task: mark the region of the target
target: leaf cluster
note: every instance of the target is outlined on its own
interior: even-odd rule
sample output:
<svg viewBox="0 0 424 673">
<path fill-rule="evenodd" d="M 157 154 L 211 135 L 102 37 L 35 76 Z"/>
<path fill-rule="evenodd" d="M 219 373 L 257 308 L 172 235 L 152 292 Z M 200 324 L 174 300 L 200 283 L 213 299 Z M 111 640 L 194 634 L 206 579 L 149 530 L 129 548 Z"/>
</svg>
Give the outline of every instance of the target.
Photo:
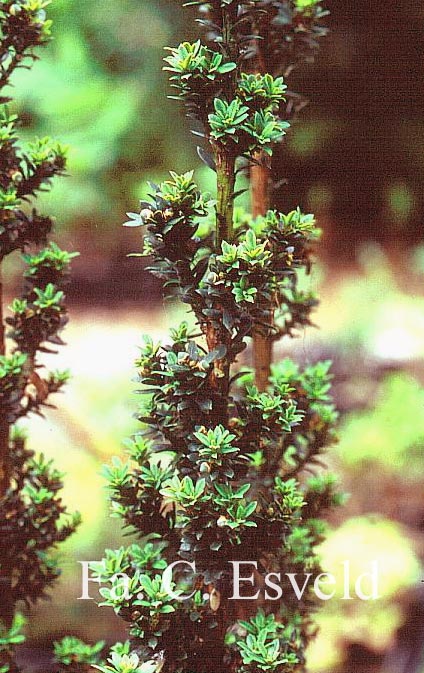
<svg viewBox="0 0 424 673">
<path fill-rule="evenodd" d="M 34 48 L 46 44 L 51 38 L 51 21 L 47 18 L 45 9 L 51 0 L 2 0 L 0 7 L 0 88 L 4 88 L 8 84 L 11 76 L 17 67 L 23 67 L 28 60 L 35 60 Z M 2 97 L 2 103 L 8 100 Z"/>
<path fill-rule="evenodd" d="M 0 533 L 2 541 L 0 553 L 0 585 L 2 598 L 0 608 L 0 670 L 4 673 L 14 673 L 19 671 L 14 659 L 14 648 L 24 639 L 20 632 L 22 621 L 15 607 L 20 604 L 31 605 L 46 596 L 48 590 L 60 573 L 55 554 L 56 547 L 74 531 L 79 522 L 79 514 L 69 515 L 61 499 L 62 476 L 49 461 L 26 448 L 26 436 L 15 423 L 32 412 L 42 415 L 43 408 L 51 405 L 50 396 L 62 389 L 70 373 L 57 371 L 45 372 L 38 361 L 39 354 L 55 352 L 52 348 L 62 343 L 60 334 L 67 321 L 64 291 L 68 280 L 69 264 L 76 253 L 67 253 L 48 240 L 53 224 L 52 219 L 37 212 L 34 201 L 41 191 L 49 190 L 53 177 L 64 174 L 66 162 L 66 150 L 58 143 L 43 137 L 25 146 L 19 139 L 19 121 L 7 104 L 11 99 L 6 95 L 1 95 L 0 103 L 0 266 L 7 255 L 21 250 L 26 267 L 22 294 L 12 301 L 7 318 L 3 312 L 3 297 L 0 295 Z M 35 49 L 49 41 L 51 21 L 47 19 L 45 9 L 49 3 L 44 0 L 2 0 L 0 4 L 0 88 L 2 93 L 16 68 L 30 66 L 36 57 Z"/>
<path fill-rule="evenodd" d="M 318 517 L 336 502 L 334 478 L 316 476 L 311 480 L 299 478 L 303 467 L 318 461 L 322 449 L 334 440 L 333 426 L 336 416 L 328 395 L 330 381 L 329 362 L 302 369 L 289 359 L 274 368 L 271 391 L 262 393 L 248 383 L 244 396 L 236 386 L 230 399 L 229 420 L 226 425 L 214 425 L 212 413 L 197 406 L 207 390 L 208 370 L 196 382 L 184 373 L 184 392 L 178 395 L 179 371 L 171 371 L 175 345 L 162 348 L 147 338 L 139 362 L 148 401 L 141 418 L 148 428 L 125 444 L 130 459 L 124 463 L 117 459 L 104 471 L 108 479 L 113 512 L 142 537 L 135 557 L 134 546 L 107 553 L 101 565 L 93 568 L 108 586 L 103 590 L 104 604 L 110 606 L 130 624 L 135 643 L 142 643 L 145 658 L 163 650 L 167 660 L 180 662 L 180 670 L 203 670 L 193 663 L 207 631 L 209 643 L 216 642 L 218 625 L 214 600 L 221 604 L 230 593 L 227 561 L 240 557 L 267 558 L 264 568 L 275 567 L 290 572 L 316 571 L 319 565 L 313 548 L 322 540 L 324 528 Z M 280 672 L 282 664 L 298 666 L 298 654 L 280 640 L 264 638 L 262 633 L 256 643 L 250 638 L 242 645 L 226 646 L 227 656 L 240 661 L 238 671 L 249 671 L 260 655 L 262 664 Z M 189 586 L 199 589 L 191 600 L 178 603 L 165 596 L 157 570 L 179 557 L 196 562 L 196 573 Z M 287 642 L 301 638 L 302 629 L 294 619 L 299 610 L 306 616 L 314 603 L 309 595 L 301 606 L 287 598 L 285 608 L 291 635 Z M 129 600 L 117 589 L 116 573 L 125 573 L 132 578 Z M 174 335 L 180 338 L 188 333 L 184 327 L 175 329 Z M 186 594 L 184 578 L 177 575 L 177 585 Z M 190 668 L 185 669 L 185 659 L 190 662 Z M 178 350 L 186 345 L 180 341 Z"/>
<path fill-rule="evenodd" d="M 54 548 L 71 534 L 79 523 L 79 514 L 68 515 L 60 497 L 62 485 L 62 475 L 42 456 L 36 457 L 33 452 L 25 449 L 25 438 L 22 433 L 15 429 L 10 436 L 10 486 L 0 502 L 1 510 L 1 518 L 0 531 L 3 542 L 0 560 L 1 581 L 7 600 L 3 600 L 0 623 L 7 624 L 12 615 L 9 611 L 20 601 L 29 605 L 46 596 L 46 591 L 60 573 L 56 558 L 51 553 Z M 19 642 L 15 640 L 11 642 L 0 644 L 0 661 L 4 661 L 9 650 L 9 645 L 15 645 Z"/>
</svg>

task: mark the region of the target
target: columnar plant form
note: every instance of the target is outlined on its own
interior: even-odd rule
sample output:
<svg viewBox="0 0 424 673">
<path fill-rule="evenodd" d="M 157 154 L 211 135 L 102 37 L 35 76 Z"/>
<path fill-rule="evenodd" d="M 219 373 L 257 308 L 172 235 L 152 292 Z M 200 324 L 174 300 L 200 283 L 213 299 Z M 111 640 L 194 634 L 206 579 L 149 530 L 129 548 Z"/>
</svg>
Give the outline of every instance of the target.
<svg viewBox="0 0 424 673">
<path fill-rule="evenodd" d="M 13 113 L 9 95 L 4 93 L 16 68 L 30 65 L 35 58 L 34 49 L 50 40 L 50 21 L 46 18 L 43 0 L 1 1 L 0 8 L 0 75 L 1 99 L 0 122 L 0 269 L 8 256 L 21 250 L 25 264 L 23 294 L 12 301 L 8 311 L 0 282 L 0 620 L 0 672 L 5 673 L 19 671 L 15 661 L 15 646 L 24 640 L 21 630 L 24 621 L 19 609 L 42 598 L 59 573 L 53 552 L 57 544 L 68 537 L 78 522 L 78 517 L 67 515 L 60 497 L 61 475 L 42 455 L 38 456 L 27 446 L 26 435 L 17 423 L 31 413 L 42 414 L 43 408 L 50 405 L 50 396 L 61 389 L 68 377 L 66 372 L 46 372 L 39 362 L 39 354 L 51 352 L 61 341 L 59 335 L 67 320 L 63 288 L 67 280 L 69 263 L 73 256 L 47 240 L 53 221 L 37 212 L 33 204 L 38 193 L 49 187 L 52 177 L 63 174 L 65 167 L 65 153 L 61 146 L 44 138 L 23 146 L 18 137 L 19 120 Z"/>
<path fill-rule="evenodd" d="M 191 171 L 181 175 L 174 173 L 160 185 L 151 185 L 151 193 L 138 213 L 130 213 L 127 225 L 144 227 L 144 256 L 151 258 L 151 272 L 163 280 L 166 293 L 176 297 L 191 310 L 191 319 L 171 329 L 169 342 L 157 344 L 147 335 L 136 363 L 143 401 L 139 416 L 143 428 L 126 443 L 128 461 L 115 460 L 106 470 L 114 515 L 122 518 L 125 526 L 139 537 L 135 544 L 108 552 L 92 569 L 102 583 L 102 604 L 110 606 L 129 624 L 130 641 L 115 646 L 102 672 L 224 673 L 297 672 L 305 670 L 305 649 L 314 632 L 313 615 L 317 602 L 308 587 L 300 599 L 286 588 L 276 602 L 274 593 L 264 593 L 264 576 L 275 572 L 283 582 L 287 573 L 320 573 L 316 549 L 324 534 L 323 512 L 337 501 L 333 477 L 320 470 L 320 454 L 334 439 L 335 412 L 329 396 L 330 378 L 328 361 L 302 367 L 287 358 L 273 364 L 265 384 L 257 386 L 254 370 L 236 365 L 248 363 L 248 347 L 256 333 L 272 339 L 291 337 L 308 325 L 316 297 L 302 291 L 298 276 L 311 268 L 311 247 L 318 237 L 314 217 L 299 208 L 286 214 L 269 209 L 255 217 L 234 206 L 240 191 L 236 184 L 239 173 L 253 166 L 267 167 L 267 160 L 288 130 L 286 80 L 257 68 L 265 49 L 290 53 L 292 33 L 314 51 L 314 33 L 323 11 L 318 2 L 303 0 L 293 2 L 216 0 L 199 6 L 209 42 L 184 43 L 170 50 L 165 59 L 175 97 L 183 103 L 203 143 L 198 154 L 216 174 L 216 194 L 213 199 L 199 190 Z M 241 561 L 256 564 L 255 587 L 244 583 L 240 600 L 234 600 L 233 568 Z M 163 579 L 163 570 L 178 560 L 191 564 L 192 574 L 188 578 L 181 563 L 174 569 L 172 591 Z M 252 564 L 241 572 L 251 575 Z M 260 592 L 256 600 L 243 599 Z"/>
</svg>

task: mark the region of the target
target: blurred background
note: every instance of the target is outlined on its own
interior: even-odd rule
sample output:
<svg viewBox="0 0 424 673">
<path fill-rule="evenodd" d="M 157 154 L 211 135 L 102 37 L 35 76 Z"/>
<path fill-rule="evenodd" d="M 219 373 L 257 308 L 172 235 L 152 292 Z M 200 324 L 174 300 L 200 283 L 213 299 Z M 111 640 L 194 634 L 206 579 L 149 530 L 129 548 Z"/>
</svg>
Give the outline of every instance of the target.
<svg viewBox="0 0 424 673">
<path fill-rule="evenodd" d="M 316 214 L 324 233 L 317 264 L 308 282 L 322 297 L 314 322 L 320 327 L 279 348 L 279 356 L 292 355 L 305 364 L 320 358 L 333 359 L 335 401 L 340 411 L 340 443 L 331 449 L 328 460 L 351 497 L 345 507 L 331 516 L 329 538 L 322 550 L 324 567 L 329 570 L 349 558 L 361 574 L 373 559 L 380 559 L 382 598 L 377 601 L 329 601 L 317 618 L 322 630 L 310 650 L 310 673 L 424 673 L 424 595 L 420 581 L 424 547 L 424 290 L 423 181 L 424 173 L 423 4 L 413 0 L 384 4 L 358 0 L 354 3 L 328 1 L 330 32 L 315 63 L 298 72 L 290 85 L 310 99 L 279 152 L 278 165 L 287 182 L 278 194 L 278 207 L 284 211 L 297 205 Z M 66 333 L 67 346 L 54 361 L 54 367 L 70 368 L 74 379 L 47 418 L 31 420 L 32 447 L 52 457 L 66 474 L 64 497 L 69 506 L 82 512 L 84 524 L 61 551 L 64 573 L 50 603 L 38 607 L 23 657 L 35 667 L 43 664 L 47 644 L 70 632 L 88 640 L 125 638 L 121 623 L 108 610 L 77 599 L 81 593 L 79 561 L 100 558 L 104 548 L 121 544 L 119 522 L 109 519 L 100 465 L 122 451 L 122 439 L 138 427 L 132 416 L 136 408 L 132 366 L 143 332 L 165 338 L 168 326 L 183 318 L 180 308 L 161 300 L 158 285 L 128 253 L 140 249 L 140 232 L 121 228 L 127 210 L 136 210 L 147 180 L 162 180 L 170 169 L 181 171 L 197 166 L 197 179 L 206 187 L 210 178 L 201 166 L 181 108 L 167 98 L 167 81 L 161 69 L 164 46 L 197 36 L 195 23 L 176 0 L 55 0 L 49 9 L 56 37 L 30 72 L 21 70 L 14 84 L 26 136 L 56 136 L 70 147 L 69 176 L 57 182 L 52 192 L 43 196 L 44 211 L 57 217 L 56 241 L 83 254 L 75 261 L 70 297 L 71 321 Z"/>
</svg>

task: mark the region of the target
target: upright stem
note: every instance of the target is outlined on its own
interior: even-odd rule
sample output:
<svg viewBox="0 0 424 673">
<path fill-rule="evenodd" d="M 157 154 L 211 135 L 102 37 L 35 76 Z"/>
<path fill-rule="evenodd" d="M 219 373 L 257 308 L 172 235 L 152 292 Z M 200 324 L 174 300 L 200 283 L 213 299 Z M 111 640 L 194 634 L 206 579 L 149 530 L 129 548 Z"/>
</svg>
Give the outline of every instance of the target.
<svg viewBox="0 0 424 673">
<path fill-rule="evenodd" d="M 255 382 L 257 387 L 261 392 L 265 391 L 268 385 L 271 372 L 271 366 L 273 358 L 273 340 L 271 334 L 264 333 L 264 328 L 255 327 L 252 332 L 253 344 L 253 361 L 255 373 Z M 271 178 L 270 171 L 264 160 L 260 165 L 252 165 L 250 172 L 251 204 L 253 217 L 264 216 L 270 207 L 270 182 Z M 268 70 L 266 58 L 259 40 L 256 45 L 257 51 L 257 71 L 264 75 Z M 269 307 L 270 317 L 270 322 L 273 322 L 273 308 L 271 304 Z M 256 158 L 265 159 L 263 155 Z"/>
<path fill-rule="evenodd" d="M 216 169 L 217 201 L 216 208 L 216 250 L 219 255 L 223 240 L 230 242 L 233 237 L 234 197 L 236 174 L 235 168 L 237 155 L 233 148 L 219 143 L 213 143 L 214 154 Z M 228 399 L 230 375 L 230 358 L 228 354 L 232 336 L 224 326 L 222 319 L 209 321 L 205 327 L 205 333 L 209 352 L 223 346 L 227 347 L 227 354 L 222 358 L 214 362 L 214 366 L 210 376 L 210 384 L 217 394 L 217 398 L 214 404 L 214 420 L 218 423 L 226 424 L 228 417 Z M 229 61 L 239 62 L 239 47 L 233 36 L 233 26 L 237 16 L 237 8 L 236 3 L 221 6 L 220 15 L 220 20 L 222 28 L 222 47 Z M 223 94 L 228 101 L 233 100 L 237 86 L 237 74 L 236 69 L 229 78 L 224 89 Z M 223 307 L 219 304 L 216 308 L 223 314 Z"/>
<path fill-rule="evenodd" d="M 222 240 L 231 241 L 233 234 L 234 193 L 235 181 L 235 157 L 223 148 L 218 147 L 215 152 L 217 172 L 216 237 L 216 251 L 220 251 Z M 216 360 L 210 376 L 211 387 L 216 391 L 217 397 L 214 407 L 214 422 L 226 424 L 228 415 L 228 399 L 230 372 L 230 360 L 227 353 L 223 358 Z M 209 352 L 225 345 L 228 351 L 231 341 L 231 335 L 224 327 L 222 321 L 214 319 L 207 323 L 205 333 Z M 218 305 L 217 309 L 222 313 L 223 307 Z"/>
<path fill-rule="evenodd" d="M 250 174 L 251 197 L 252 213 L 253 217 L 255 217 L 266 214 L 270 207 L 269 187 L 270 179 L 270 170 L 268 166 L 264 164 L 258 165 L 251 165 Z"/>
<path fill-rule="evenodd" d="M 236 157 L 234 150 L 223 145 L 217 144 L 214 149 L 217 178 L 217 201 L 216 212 L 217 216 L 216 233 L 216 247 L 219 252 L 223 240 L 231 241 L 233 234 L 234 196 L 236 177 L 235 169 Z M 221 4 L 222 38 L 222 46 L 229 61 L 238 62 L 240 54 L 238 45 L 233 35 L 233 27 L 237 17 L 237 3 Z M 234 98 L 237 87 L 237 70 L 234 70 L 230 75 L 223 93 L 229 102 Z"/>
<path fill-rule="evenodd" d="M 273 356 L 273 339 L 271 334 L 264 333 L 264 328 L 255 327 L 252 332 L 253 342 L 253 361 L 255 373 L 255 381 L 256 385 L 260 391 L 265 391 L 268 385 L 271 372 L 271 367 Z M 252 165 L 250 173 L 251 201 L 252 201 L 252 213 L 254 217 L 265 215 L 270 206 L 269 190 L 270 174 L 270 170 L 265 164 L 260 165 Z M 273 317 L 272 306 L 270 306 L 270 323 Z"/>
<path fill-rule="evenodd" d="M 217 183 L 217 201 L 216 212 L 217 216 L 216 239 L 216 247 L 219 252 L 223 240 L 231 241 L 233 234 L 234 201 L 235 175 L 235 157 L 224 150 L 219 149 L 216 153 Z"/>
<path fill-rule="evenodd" d="M 3 496 L 8 486 L 9 479 L 8 474 L 9 435 L 9 425 L 3 411 L 0 415 L 0 498 Z M 3 291 L 1 261 L 0 262 L 0 355 L 4 355 L 6 350 L 5 343 L 5 333 L 3 315 Z"/>
</svg>

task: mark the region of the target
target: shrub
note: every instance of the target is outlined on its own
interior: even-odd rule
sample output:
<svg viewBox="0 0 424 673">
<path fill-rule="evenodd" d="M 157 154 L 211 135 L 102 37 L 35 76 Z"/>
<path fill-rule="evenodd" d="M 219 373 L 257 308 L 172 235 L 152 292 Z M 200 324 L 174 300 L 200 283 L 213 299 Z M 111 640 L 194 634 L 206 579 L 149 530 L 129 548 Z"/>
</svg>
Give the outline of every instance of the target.
<svg viewBox="0 0 424 673">
<path fill-rule="evenodd" d="M 176 98 L 184 103 L 197 135 L 204 139 L 198 155 L 216 173 L 216 194 L 213 199 L 198 189 L 192 171 L 182 174 L 171 172 L 168 181 L 152 186 L 138 213 L 129 213 L 126 225 L 145 228 L 142 256 L 151 258 L 151 272 L 163 280 L 165 291 L 190 307 L 192 319 L 172 328 L 169 342 L 160 345 L 145 337 L 136 365 L 143 398 L 139 418 L 144 428 L 126 443 L 128 460 L 115 459 L 106 471 L 113 511 L 138 538 L 130 547 L 111 550 L 91 568 L 103 584 L 101 605 L 110 606 L 129 624 L 130 642 L 116 646 L 107 662 L 97 667 L 105 673 L 157 671 L 187 673 L 274 671 L 284 673 L 304 670 L 304 649 L 313 633 L 312 613 L 316 606 L 312 592 L 307 590 L 300 601 L 288 591 L 278 603 L 262 598 L 258 601 L 233 600 L 232 565 L 239 560 L 257 563 L 254 594 L 263 587 L 266 573 L 319 573 L 316 547 L 324 536 L 323 512 L 335 502 L 334 479 L 319 470 L 321 450 L 333 441 L 336 415 L 329 396 L 330 378 L 328 361 L 303 367 L 288 359 L 272 365 L 268 359 L 265 372 L 237 370 L 236 361 L 254 335 L 259 335 L 269 344 L 308 326 L 316 298 L 300 290 L 299 274 L 310 269 L 312 244 L 319 238 L 313 215 L 297 210 L 285 214 L 269 208 L 253 217 L 234 208 L 239 193 L 237 175 L 255 165 L 268 171 L 267 159 L 288 130 L 286 84 L 281 74 L 263 72 L 258 66 L 266 49 L 282 62 L 290 53 L 294 61 L 311 53 L 323 10 L 318 2 L 240 2 L 216 0 L 209 3 L 191 2 L 202 10 L 200 22 L 206 30 L 208 42 L 185 42 L 170 51 L 164 60 Z M 193 564 L 190 578 L 177 569 L 169 586 L 163 571 L 176 560 Z M 262 202 L 270 200 L 267 174 Z"/>
<path fill-rule="evenodd" d="M 68 378 L 68 372 L 46 372 L 39 358 L 41 353 L 52 353 L 57 345 L 61 345 L 60 333 L 67 321 L 64 292 L 70 262 L 76 253 L 65 252 L 48 239 L 53 224 L 50 218 L 40 214 L 32 204 L 41 190 L 48 188 L 53 177 L 64 173 L 66 160 L 64 147 L 46 138 L 36 140 L 25 147 L 19 141 L 18 133 L 19 123 L 10 106 L 11 98 L 5 91 L 15 70 L 20 67 L 28 67 L 36 57 L 34 49 L 49 41 L 51 22 L 46 18 L 45 7 L 48 3 L 41 0 L 2 0 L 0 7 L 0 85 L 1 89 L 0 132 L 0 268 L 8 255 L 22 250 L 25 264 L 23 293 L 12 301 L 7 317 L 3 317 L 4 302 L 3 289 L 0 282 L 0 582 L 1 591 L 0 612 L 0 672 L 5 673 L 18 671 L 15 659 L 15 647 L 24 640 L 21 630 L 24 622 L 18 606 L 32 604 L 44 596 L 60 572 L 53 552 L 57 545 L 71 534 L 78 522 L 78 515 L 68 515 L 60 497 L 62 475 L 41 455 L 37 456 L 26 446 L 26 435 L 17 422 L 31 414 L 42 414 L 44 407 L 50 406 L 50 396 L 60 390 Z"/>
</svg>

